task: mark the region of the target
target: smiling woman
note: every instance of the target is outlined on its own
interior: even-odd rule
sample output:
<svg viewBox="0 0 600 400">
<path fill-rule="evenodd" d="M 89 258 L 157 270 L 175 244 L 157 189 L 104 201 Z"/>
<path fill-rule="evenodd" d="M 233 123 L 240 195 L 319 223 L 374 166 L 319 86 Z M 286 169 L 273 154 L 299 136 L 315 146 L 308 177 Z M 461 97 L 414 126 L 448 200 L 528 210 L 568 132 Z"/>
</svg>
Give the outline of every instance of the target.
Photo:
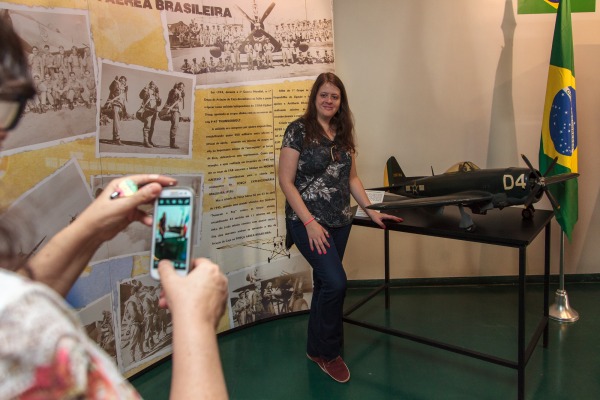
<svg viewBox="0 0 600 400">
<path fill-rule="evenodd" d="M 286 197 L 286 214 L 287 234 L 292 236 L 294 243 L 313 269 L 314 288 L 310 311 L 306 355 L 336 381 L 342 383 L 350 380 L 350 371 L 340 356 L 343 339 L 342 324 L 342 308 L 346 290 L 346 275 L 342 264 L 342 260 L 350 232 L 353 215 L 350 208 L 350 194 L 363 209 L 371 203 L 357 174 L 355 163 L 354 125 L 344 85 L 334 73 L 321 73 L 313 84 L 304 116 L 288 125 L 283 139 L 279 162 L 279 179 L 282 190 Z M 368 210 L 368 214 L 380 227 L 385 228 L 384 219 L 401 222 L 400 218 Z"/>
</svg>

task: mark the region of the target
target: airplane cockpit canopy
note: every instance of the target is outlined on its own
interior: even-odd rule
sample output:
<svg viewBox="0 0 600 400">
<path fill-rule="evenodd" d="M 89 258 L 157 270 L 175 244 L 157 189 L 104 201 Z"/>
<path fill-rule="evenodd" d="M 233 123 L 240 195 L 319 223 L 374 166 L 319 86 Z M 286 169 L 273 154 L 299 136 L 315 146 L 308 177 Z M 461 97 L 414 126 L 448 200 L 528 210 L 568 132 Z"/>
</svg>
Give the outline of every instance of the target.
<svg viewBox="0 0 600 400">
<path fill-rule="evenodd" d="M 464 162 L 459 162 L 455 164 L 449 168 L 445 171 L 446 173 L 459 172 L 466 172 L 475 171 L 480 169 L 478 166 L 473 163 L 469 161 L 462 161 Z"/>
</svg>

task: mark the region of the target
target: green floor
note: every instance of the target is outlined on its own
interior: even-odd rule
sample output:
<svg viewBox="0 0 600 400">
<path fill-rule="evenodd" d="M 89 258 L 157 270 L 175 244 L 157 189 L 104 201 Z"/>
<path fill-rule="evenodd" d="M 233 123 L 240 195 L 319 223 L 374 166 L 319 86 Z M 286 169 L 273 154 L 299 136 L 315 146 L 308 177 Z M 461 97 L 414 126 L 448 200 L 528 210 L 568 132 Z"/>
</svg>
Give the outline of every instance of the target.
<svg viewBox="0 0 600 400">
<path fill-rule="evenodd" d="M 224 371 L 231 399 L 407 399 L 414 400 L 441 399 L 517 399 L 517 371 L 346 323 L 344 357 L 351 371 L 351 380 L 346 384 L 336 383 L 305 357 L 305 334 L 307 315 L 303 314 L 268 322 L 221 336 L 219 340 Z M 352 314 L 353 318 L 388 326 L 422 336 L 516 361 L 517 287 L 512 285 L 493 286 L 450 286 L 397 288 L 392 290 L 391 307 L 386 313 L 382 294 L 373 299 Z M 568 399 L 583 400 L 600 398 L 600 283 L 569 283 L 566 287 L 573 309 L 580 313 L 580 320 L 571 324 L 550 323 L 549 348 L 538 345 L 526 368 L 525 398 L 539 400 Z M 171 363 L 168 361 L 131 380 L 145 399 L 168 399 Z M 526 324 L 528 336 L 533 330 L 543 309 L 541 300 L 542 286 L 531 283 L 528 287 Z M 346 304 L 351 305 L 371 290 L 349 289 Z M 551 304 L 557 285 L 551 285 Z"/>
</svg>

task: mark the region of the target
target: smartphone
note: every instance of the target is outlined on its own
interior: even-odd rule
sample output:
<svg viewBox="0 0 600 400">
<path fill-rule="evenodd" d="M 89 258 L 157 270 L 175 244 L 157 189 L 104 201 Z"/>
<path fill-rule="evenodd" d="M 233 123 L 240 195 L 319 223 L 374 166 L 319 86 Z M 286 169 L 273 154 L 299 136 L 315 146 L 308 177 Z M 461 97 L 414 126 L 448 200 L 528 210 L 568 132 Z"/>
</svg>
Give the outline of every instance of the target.
<svg viewBox="0 0 600 400">
<path fill-rule="evenodd" d="M 189 273 L 192 254 L 193 241 L 194 201 L 195 195 L 193 189 L 186 187 L 163 188 L 159 197 L 155 200 L 154 209 L 154 219 L 152 231 L 151 263 L 150 272 L 152 278 L 159 280 L 158 263 L 166 258 L 172 262 L 177 273 L 184 276 Z"/>
</svg>

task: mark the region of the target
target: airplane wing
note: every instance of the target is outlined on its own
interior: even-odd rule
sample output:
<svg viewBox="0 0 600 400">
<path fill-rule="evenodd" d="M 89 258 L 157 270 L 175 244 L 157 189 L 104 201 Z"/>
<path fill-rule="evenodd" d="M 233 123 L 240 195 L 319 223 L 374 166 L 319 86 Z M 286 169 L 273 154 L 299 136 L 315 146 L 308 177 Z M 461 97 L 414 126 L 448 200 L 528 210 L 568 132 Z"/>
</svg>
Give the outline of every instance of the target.
<svg viewBox="0 0 600 400">
<path fill-rule="evenodd" d="M 38 46 L 40 49 L 45 44 L 49 45 L 51 52 L 57 52 L 59 46 L 63 46 L 66 51 L 70 50 L 74 45 L 78 48 L 89 47 L 80 37 L 71 36 L 62 32 L 56 28 L 45 24 L 37 20 L 34 15 L 27 12 L 23 12 L 15 10 L 10 10 L 9 15 L 15 30 L 24 42 L 26 50 L 30 53 L 33 46 Z"/>
<path fill-rule="evenodd" d="M 391 185 L 389 186 L 369 188 L 365 190 L 374 191 L 384 191 L 388 192 L 389 191 L 394 191 L 392 190 L 398 188 L 402 188 L 405 186 L 403 185 Z"/>
<path fill-rule="evenodd" d="M 408 198 L 400 200 L 375 204 L 368 206 L 367 209 L 384 210 L 389 210 L 405 208 L 428 207 L 438 207 L 448 205 L 464 205 L 468 206 L 472 204 L 490 202 L 493 197 L 491 193 L 482 191 L 466 191 L 442 196 L 438 196 L 418 198 Z"/>
</svg>

